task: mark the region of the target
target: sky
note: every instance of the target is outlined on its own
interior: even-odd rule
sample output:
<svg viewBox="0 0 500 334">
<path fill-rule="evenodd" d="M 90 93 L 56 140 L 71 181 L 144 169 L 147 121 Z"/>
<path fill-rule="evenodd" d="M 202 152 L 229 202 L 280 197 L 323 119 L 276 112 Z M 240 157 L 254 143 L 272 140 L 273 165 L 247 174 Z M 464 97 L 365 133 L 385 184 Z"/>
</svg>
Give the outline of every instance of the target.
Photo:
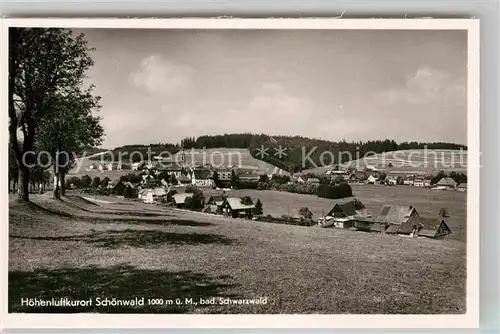
<svg viewBox="0 0 500 334">
<path fill-rule="evenodd" d="M 251 132 L 273 135 L 298 135 L 335 141 L 344 139 L 348 141 L 391 139 L 398 141 L 442 141 L 466 144 L 467 108 L 466 104 L 467 36 L 465 31 L 337 30 L 294 31 L 262 30 L 165 30 L 91 29 L 74 31 L 84 33 L 91 47 L 95 48 L 92 54 L 95 64 L 89 72 L 86 84 L 92 83 L 101 97 L 102 108 L 99 112 L 106 135 L 102 147 L 109 148 L 130 144 L 145 144 L 163 142 L 177 143 L 183 138 L 211 134 Z"/>
</svg>

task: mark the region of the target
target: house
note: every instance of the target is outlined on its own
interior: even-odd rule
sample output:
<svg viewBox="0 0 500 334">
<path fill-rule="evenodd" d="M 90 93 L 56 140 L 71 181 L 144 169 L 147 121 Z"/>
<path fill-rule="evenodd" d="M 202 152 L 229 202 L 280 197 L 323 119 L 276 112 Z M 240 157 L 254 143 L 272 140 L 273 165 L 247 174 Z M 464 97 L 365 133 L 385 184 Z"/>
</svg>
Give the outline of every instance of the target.
<svg viewBox="0 0 500 334">
<path fill-rule="evenodd" d="M 260 176 L 259 175 L 249 174 L 238 175 L 239 180 L 245 182 L 250 182 L 254 183 L 259 182 L 260 178 Z"/>
<path fill-rule="evenodd" d="M 457 190 L 462 192 L 466 192 L 467 190 L 467 183 L 461 183 L 457 186 Z"/>
<path fill-rule="evenodd" d="M 97 169 L 100 171 L 98 172 L 103 172 L 105 168 L 103 165 L 104 164 L 99 164 L 97 167 Z"/>
<path fill-rule="evenodd" d="M 200 187 L 210 187 L 212 186 L 214 182 L 212 178 L 212 173 L 207 169 L 195 169 L 193 172 L 191 180 L 192 184 L 197 186 Z"/>
<path fill-rule="evenodd" d="M 252 216 L 253 210 L 255 206 L 251 200 L 247 203 L 244 203 L 243 198 L 237 197 L 229 197 L 224 200 L 222 205 L 222 209 L 224 214 L 233 218 L 240 218 L 238 217 L 247 218 L 251 218 Z"/>
<path fill-rule="evenodd" d="M 425 187 L 425 184 L 424 179 L 420 178 L 415 178 L 413 182 L 413 186 L 416 187 Z"/>
<path fill-rule="evenodd" d="M 224 197 L 226 196 L 218 195 L 212 195 L 207 202 L 207 206 L 210 207 L 210 212 L 217 213 L 222 213 L 223 211 L 223 205 L 226 198 Z"/>
<path fill-rule="evenodd" d="M 162 170 L 167 172 L 169 175 L 173 175 L 177 178 L 184 174 L 185 170 L 183 167 L 177 164 L 169 164 L 169 165 L 163 168 Z"/>
<path fill-rule="evenodd" d="M 111 163 L 110 161 L 110 163 L 106 165 L 106 167 L 107 171 L 120 170 L 122 170 L 122 164 L 120 163 Z"/>
<path fill-rule="evenodd" d="M 142 164 L 143 163 L 137 162 L 136 163 L 132 163 L 131 166 L 131 170 L 139 170 Z"/>
<path fill-rule="evenodd" d="M 367 212 L 366 208 L 362 202 L 354 198 L 354 199 L 347 201 L 336 203 L 326 216 L 318 219 L 318 220 L 323 227 L 328 227 L 332 226 L 336 227 L 347 228 L 354 227 L 355 223 L 355 216 L 363 217 L 367 217 Z"/>
<path fill-rule="evenodd" d="M 403 184 L 409 186 L 413 186 L 414 184 L 414 178 L 411 176 L 406 177 L 403 181 Z"/>
<path fill-rule="evenodd" d="M 378 181 L 376 177 L 372 174 L 366 179 L 366 183 L 369 184 L 374 184 Z"/>
<path fill-rule="evenodd" d="M 232 171 L 227 169 L 217 169 L 213 172 L 217 172 L 218 176 L 218 179 L 221 181 L 231 181 Z"/>
<path fill-rule="evenodd" d="M 431 180 L 427 179 L 424 179 L 424 187 L 429 188 L 431 187 Z"/>
<path fill-rule="evenodd" d="M 402 223 L 404 223 L 413 217 L 418 216 L 418 212 L 416 210 L 413 206 L 405 207 L 407 206 L 398 206 L 384 205 L 381 212 L 374 220 L 378 223 L 382 223 L 388 226 L 384 233 L 389 233 L 396 234 L 399 227 Z"/>
<path fill-rule="evenodd" d="M 145 196 L 143 193 L 143 198 L 144 203 L 152 204 L 153 203 L 161 201 L 167 194 L 167 192 L 164 188 L 160 187 L 157 187 L 152 189 L 147 189 L 146 193 L 145 191 Z"/>
<path fill-rule="evenodd" d="M 419 236 L 431 238 L 443 238 L 451 233 L 450 229 L 446 223 L 444 217 L 429 217 L 415 216 L 400 225 L 397 231 L 397 235 L 407 235 L 416 237 Z"/>
<path fill-rule="evenodd" d="M 388 175 L 386 178 L 386 183 L 389 185 L 397 185 L 397 176 L 393 175 Z"/>
<path fill-rule="evenodd" d="M 441 178 L 435 185 L 434 184 L 435 188 L 442 187 L 449 189 L 455 189 L 457 186 L 457 182 L 453 179 L 449 177 L 443 177 L 445 178 Z"/>
<path fill-rule="evenodd" d="M 172 197 L 172 201 L 175 207 L 176 206 L 178 208 L 182 208 L 186 205 L 185 204 L 187 198 L 191 198 L 193 195 L 193 193 L 181 193 L 177 194 L 174 194 Z"/>
</svg>

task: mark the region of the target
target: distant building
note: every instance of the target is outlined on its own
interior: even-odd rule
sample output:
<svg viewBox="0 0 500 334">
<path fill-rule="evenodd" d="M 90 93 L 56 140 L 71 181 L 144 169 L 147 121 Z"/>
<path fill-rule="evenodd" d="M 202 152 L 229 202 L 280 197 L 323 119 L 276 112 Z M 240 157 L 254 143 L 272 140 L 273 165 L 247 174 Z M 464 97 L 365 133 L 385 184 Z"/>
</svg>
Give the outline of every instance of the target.
<svg viewBox="0 0 500 334">
<path fill-rule="evenodd" d="M 414 179 L 413 184 L 414 187 L 425 187 L 425 183 L 424 179 L 419 178 L 415 178 L 417 179 Z"/>
<path fill-rule="evenodd" d="M 195 169 L 192 174 L 191 180 L 192 184 L 197 186 L 200 187 L 210 187 L 212 186 L 214 182 L 213 180 L 211 171 L 207 169 Z"/>
<path fill-rule="evenodd" d="M 366 179 L 366 183 L 369 184 L 374 184 L 378 181 L 376 177 L 373 174 L 367 177 L 369 178 Z"/>
<path fill-rule="evenodd" d="M 449 177 L 445 177 L 443 178 L 442 178 L 433 186 L 438 187 L 443 187 L 451 189 L 455 189 L 457 186 L 457 182 L 453 179 Z"/>
<path fill-rule="evenodd" d="M 208 211 L 212 213 L 217 213 L 222 214 L 223 210 L 223 205 L 226 198 L 225 196 L 219 195 L 215 195 L 210 197 L 208 201 L 207 200 Z"/>
<path fill-rule="evenodd" d="M 156 202 L 160 202 L 167 194 L 167 192 L 164 188 L 160 187 L 156 187 L 158 188 L 149 189 L 144 193 L 142 198 L 145 204 L 146 203 L 151 204 Z"/>
<path fill-rule="evenodd" d="M 467 190 L 467 183 L 461 183 L 457 186 L 457 190 L 462 192 L 466 192 Z"/>
<path fill-rule="evenodd" d="M 217 172 L 219 180 L 222 181 L 231 181 L 232 173 L 232 171 L 227 169 L 217 169 L 213 171 L 216 172 Z"/>
<path fill-rule="evenodd" d="M 186 203 L 186 199 L 189 198 L 193 197 L 193 193 L 181 193 L 177 194 L 174 194 L 172 197 L 172 202 L 175 207 L 180 208 L 184 208 Z"/>
<path fill-rule="evenodd" d="M 243 198 L 237 197 L 228 197 L 223 201 L 222 207 L 223 213 L 231 217 L 236 218 L 252 218 L 253 209 L 255 209 L 255 206 L 251 200 L 250 203 L 243 204 Z"/>
<path fill-rule="evenodd" d="M 184 185 L 191 184 L 191 178 L 184 174 L 179 175 L 181 176 L 176 177 L 176 179 L 179 185 Z"/>
</svg>

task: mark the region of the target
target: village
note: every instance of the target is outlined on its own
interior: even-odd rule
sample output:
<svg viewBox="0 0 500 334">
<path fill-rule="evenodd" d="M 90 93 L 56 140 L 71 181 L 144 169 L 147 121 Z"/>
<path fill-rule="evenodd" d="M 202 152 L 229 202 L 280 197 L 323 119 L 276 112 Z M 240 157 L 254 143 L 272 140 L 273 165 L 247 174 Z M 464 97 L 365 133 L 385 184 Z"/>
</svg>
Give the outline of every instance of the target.
<svg viewBox="0 0 500 334">
<path fill-rule="evenodd" d="M 69 188 L 82 188 L 81 192 L 107 195 L 185 210 L 198 211 L 207 214 L 277 223 L 308 226 L 340 228 L 373 233 L 414 237 L 443 238 L 452 233 L 446 221 L 448 213 L 444 208 L 432 216 L 420 215 L 415 207 L 384 204 L 378 212 L 368 212 L 362 201 L 352 196 L 336 198 L 331 209 L 314 220 L 308 207 L 292 208 L 299 213 L 275 217 L 263 214 L 263 203 L 248 196 L 238 197 L 231 194 L 233 189 L 268 189 L 290 191 L 287 187 L 296 185 L 310 189 L 309 194 L 314 194 L 321 184 L 337 185 L 346 184 L 353 186 L 371 185 L 424 188 L 439 191 L 449 191 L 466 192 L 467 182 L 458 183 L 452 177 L 412 172 L 393 172 L 373 167 L 359 169 L 334 166 L 322 174 L 303 173 L 290 175 L 268 174 L 256 168 L 247 169 L 234 166 L 214 167 L 209 164 L 202 165 L 192 164 L 155 157 L 152 163 L 134 163 L 130 165 L 113 163 L 93 163 L 87 168 L 87 172 L 103 174 L 115 170 L 130 170 L 129 174 L 114 179 L 85 176 L 86 184 L 74 177 L 67 180 Z"/>
</svg>

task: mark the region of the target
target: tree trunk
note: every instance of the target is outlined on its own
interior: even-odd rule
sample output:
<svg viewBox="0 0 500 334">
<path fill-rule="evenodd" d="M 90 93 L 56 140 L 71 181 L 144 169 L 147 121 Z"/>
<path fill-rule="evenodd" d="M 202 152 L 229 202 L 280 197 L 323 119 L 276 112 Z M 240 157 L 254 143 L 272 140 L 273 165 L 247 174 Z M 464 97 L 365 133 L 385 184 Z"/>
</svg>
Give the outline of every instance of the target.
<svg viewBox="0 0 500 334">
<path fill-rule="evenodd" d="M 59 178 L 60 180 L 60 190 L 61 196 L 65 196 L 66 185 L 65 184 L 65 174 L 67 174 L 63 171 L 61 171 L 60 174 Z"/>
<path fill-rule="evenodd" d="M 59 177 L 58 173 L 55 172 L 54 175 L 53 196 L 54 199 L 59 199 L 60 197 L 59 181 Z"/>
<path fill-rule="evenodd" d="M 18 194 L 18 200 L 24 202 L 29 202 L 29 170 L 26 166 L 21 166 L 19 169 Z"/>
</svg>

